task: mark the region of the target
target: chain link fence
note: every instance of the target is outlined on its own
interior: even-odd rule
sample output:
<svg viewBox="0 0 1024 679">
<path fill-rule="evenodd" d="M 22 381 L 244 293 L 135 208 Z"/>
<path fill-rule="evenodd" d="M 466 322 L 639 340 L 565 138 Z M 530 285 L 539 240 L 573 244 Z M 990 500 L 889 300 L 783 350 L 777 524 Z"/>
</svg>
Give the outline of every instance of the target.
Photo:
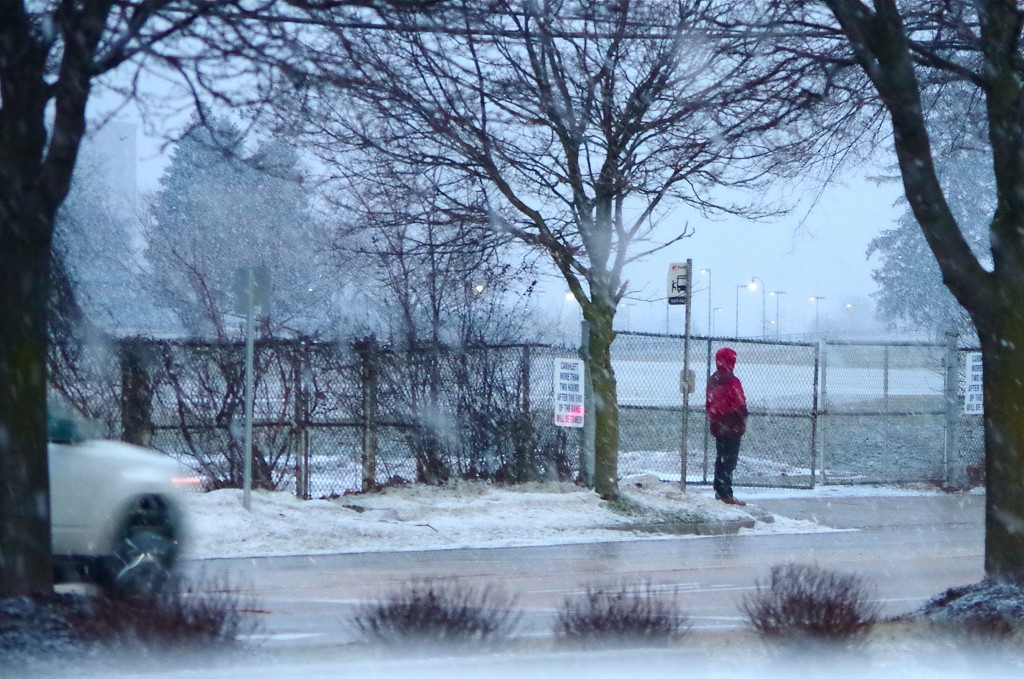
<svg viewBox="0 0 1024 679">
<path fill-rule="evenodd" d="M 553 411 L 554 358 L 575 357 L 574 351 L 532 344 L 455 350 L 437 346 L 398 353 L 371 343 L 357 343 L 347 358 L 327 349 L 313 354 L 308 371 L 311 380 L 302 455 L 298 461 L 299 495 L 319 497 L 354 489 L 407 481 L 440 482 L 452 478 L 476 478 L 507 482 L 577 479 L 580 472 L 579 439 L 551 426 Z"/>
<path fill-rule="evenodd" d="M 716 449 L 704 413 L 704 397 L 708 375 L 715 371 L 714 354 L 720 347 L 731 346 L 738 354 L 736 373 L 744 384 L 750 416 L 734 481 L 739 486 L 810 486 L 815 472 L 815 456 L 817 345 L 772 343 L 749 340 L 725 340 L 693 336 L 688 343 L 688 366 L 695 374 L 694 388 L 688 399 L 688 412 L 686 474 L 688 483 L 711 483 Z M 621 435 L 619 469 L 622 475 L 653 473 L 665 479 L 679 479 L 682 472 L 683 393 L 681 383 L 686 343 L 683 337 L 620 332 L 613 346 L 613 365 L 618 380 Z"/>
<path fill-rule="evenodd" d="M 830 341 L 825 346 L 822 376 L 823 411 L 821 452 L 823 481 L 842 483 L 944 481 L 947 471 L 944 458 L 946 417 L 945 378 L 946 346 L 933 344 L 887 343 L 883 345 L 857 342 Z"/>
<path fill-rule="evenodd" d="M 612 348 L 620 409 L 619 475 L 653 474 L 675 481 L 684 473 L 682 450 L 686 412 L 685 473 L 689 484 L 711 483 L 715 453 L 704 413 L 704 389 L 718 348 L 731 345 L 738 353 L 736 372 L 743 382 L 751 414 L 734 480 L 740 486 L 811 487 L 816 483 L 979 482 L 984 464 L 982 417 L 963 413 L 968 350 L 940 344 L 842 342 L 796 343 L 693 337 L 689 339 L 687 364 L 695 375 L 692 393 L 684 396 L 681 377 L 686 343 L 682 336 L 620 332 Z M 398 352 L 370 339 L 344 345 L 309 341 L 258 341 L 255 350 L 253 487 L 290 490 L 301 497 L 327 497 L 388 484 L 474 478 L 506 482 L 549 479 L 578 480 L 584 477 L 584 431 L 553 426 L 555 359 L 578 358 L 578 348 L 525 345 L 462 348 L 424 347 Z M 56 391 L 100 425 L 108 436 L 152 446 L 190 463 L 214 487 L 241 487 L 243 470 L 244 345 L 134 339 L 54 351 L 50 363 Z"/>
<path fill-rule="evenodd" d="M 810 343 L 690 337 L 688 363 L 696 375 L 694 392 L 688 397 L 687 483 L 711 483 L 715 453 L 704 413 L 704 392 L 707 378 L 714 370 L 714 353 L 725 345 L 737 350 L 736 374 L 744 384 L 750 416 L 733 482 L 740 486 L 810 487 L 817 483 L 977 483 L 984 467 L 982 416 L 963 413 L 967 350 L 948 344 L 893 342 L 853 342 L 834 340 Z M 665 479 L 680 479 L 682 465 L 683 398 L 680 387 L 684 356 L 684 337 L 620 332 L 613 348 L 613 364 L 618 378 L 622 438 L 619 469 L 622 475 L 654 473 Z M 946 376 L 947 365 L 955 364 L 955 376 Z"/>
<path fill-rule="evenodd" d="M 394 483 L 413 482 L 439 483 L 457 477 L 509 482 L 577 479 L 580 475 L 580 436 L 553 427 L 555 358 L 579 357 L 577 350 L 535 345 L 484 346 L 455 349 L 436 346 L 397 352 L 368 338 L 345 345 L 307 341 L 256 341 L 254 349 L 253 448 L 252 487 L 292 491 L 301 497 L 329 497 Z M 244 467 L 244 344 L 132 339 L 55 357 L 54 389 L 81 411 L 99 423 L 107 436 L 152 446 L 188 463 L 214 488 L 242 486 Z"/>
</svg>

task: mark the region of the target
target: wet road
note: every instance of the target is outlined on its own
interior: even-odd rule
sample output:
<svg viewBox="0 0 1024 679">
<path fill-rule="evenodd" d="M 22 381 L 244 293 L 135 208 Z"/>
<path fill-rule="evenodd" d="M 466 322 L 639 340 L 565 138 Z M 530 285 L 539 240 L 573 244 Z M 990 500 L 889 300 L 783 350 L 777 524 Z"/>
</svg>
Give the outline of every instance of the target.
<svg viewBox="0 0 1024 679">
<path fill-rule="evenodd" d="M 324 644 L 347 643 L 357 638 L 350 621 L 357 607 L 417 578 L 454 578 L 474 586 L 494 585 L 515 595 L 524 616 L 519 630 L 525 635 L 547 635 L 564 600 L 589 585 L 647 581 L 668 595 L 674 592 L 695 629 L 737 628 L 744 624 L 737 605 L 767 577 L 771 565 L 793 562 L 813 564 L 863 575 L 875 588 L 885 614 L 907 612 L 948 587 L 979 581 L 983 576 L 983 495 L 947 496 L 763 500 L 756 503 L 776 515 L 813 520 L 841 531 L 818 533 L 657 539 L 628 542 L 539 547 L 213 560 L 191 565 L 213 575 L 221 574 L 253 594 L 263 635 L 272 643 Z"/>
</svg>

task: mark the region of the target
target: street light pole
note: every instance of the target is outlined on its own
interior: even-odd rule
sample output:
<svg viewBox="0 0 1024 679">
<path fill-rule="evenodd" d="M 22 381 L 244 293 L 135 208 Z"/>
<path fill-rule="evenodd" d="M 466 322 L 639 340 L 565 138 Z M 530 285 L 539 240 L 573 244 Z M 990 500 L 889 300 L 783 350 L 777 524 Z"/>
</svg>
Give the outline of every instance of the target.
<svg viewBox="0 0 1024 679">
<path fill-rule="evenodd" d="M 715 326 L 714 320 L 715 316 L 712 316 L 711 329 L 711 336 L 714 336 L 714 324 Z M 716 313 L 720 311 L 722 311 L 725 309 L 722 307 L 716 307 L 712 310 Z"/>
<path fill-rule="evenodd" d="M 757 288 L 757 283 L 754 281 L 760 281 L 762 293 L 762 337 L 767 337 L 766 305 L 766 288 L 763 279 L 752 275 L 751 283 L 749 285 L 749 289 L 754 292 Z"/>
<path fill-rule="evenodd" d="M 819 302 L 826 298 L 823 296 L 811 296 L 809 299 L 815 303 L 815 334 L 819 334 Z"/>
<path fill-rule="evenodd" d="M 738 284 L 736 292 L 735 317 L 735 337 L 739 339 L 739 291 L 748 287 L 746 284 Z"/>
<path fill-rule="evenodd" d="M 706 273 L 708 277 L 708 332 L 710 337 L 712 333 L 711 329 L 712 323 L 712 302 L 713 302 L 711 294 L 711 268 L 701 268 L 699 273 Z"/>
<path fill-rule="evenodd" d="M 769 291 L 769 295 L 775 296 L 776 304 L 775 315 L 776 337 L 780 337 L 780 327 L 779 304 L 779 296 L 786 294 L 786 291 L 771 290 L 773 291 Z"/>
</svg>

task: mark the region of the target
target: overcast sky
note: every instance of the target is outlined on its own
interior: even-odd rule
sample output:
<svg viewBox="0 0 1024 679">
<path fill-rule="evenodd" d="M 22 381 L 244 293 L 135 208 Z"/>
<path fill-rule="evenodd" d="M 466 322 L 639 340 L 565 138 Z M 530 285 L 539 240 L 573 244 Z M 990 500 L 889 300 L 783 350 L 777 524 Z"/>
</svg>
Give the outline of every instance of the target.
<svg viewBox="0 0 1024 679">
<path fill-rule="evenodd" d="M 897 182 L 879 185 L 869 179 L 883 173 L 888 157 L 880 153 L 878 165 L 852 168 L 825 189 L 814 205 L 815 187 L 780 187 L 796 197 L 807 195 L 789 215 L 764 222 L 752 222 L 738 218 L 708 219 L 681 207 L 662 223 L 668 232 L 687 222 L 695 234 L 633 266 L 627 271 L 631 292 L 620 309 L 616 324 L 620 330 L 663 332 L 683 333 L 684 306 L 668 307 L 665 300 L 669 265 L 692 258 L 695 278 L 692 314 L 692 333 L 707 333 L 709 304 L 708 285 L 710 279 L 714 331 L 717 336 L 734 336 L 737 324 L 737 300 L 739 336 L 754 337 L 762 335 L 762 306 L 768 334 L 775 335 L 776 304 L 778 308 L 778 329 L 782 335 L 812 332 L 815 328 L 815 304 L 808 297 L 819 296 L 818 325 L 867 328 L 874 315 L 872 268 L 878 265 L 877 256 L 868 261 L 865 254 L 869 242 L 883 230 L 893 226 L 903 208 L 895 204 L 903 189 Z M 141 192 L 154 190 L 173 149 L 162 139 L 148 138 L 139 126 L 137 145 L 137 182 Z M 565 326 L 575 327 L 579 319 L 578 307 L 565 299 L 566 287 L 557 277 L 541 280 L 540 299 L 554 317 L 561 318 Z M 757 291 L 737 287 L 750 283 L 753 276 L 759 278 Z M 762 293 L 762 282 L 767 291 L 784 291 L 779 297 Z"/>
<path fill-rule="evenodd" d="M 819 296 L 818 322 L 822 328 L 830 324 L 867 329 L 874 315 L 872 268 L 878 265 L 878 257 L 866 259 L 867 244 L 883 230 L 893 227 L 904 208 L 896 204 L 903 191 L 899 183 L 879 185 L 870 179 L 884 171 L 878 167 L 857 167 L 826 189 L 814 204 L 812 187 L 806 187 L 807 196 L 790 215 L 762 223 L 733 218 L 711 221 L 681 209 L 664 223 L 666 229 L 688 222 L 695 235 L 631 267 L 627 275 L 632 293 L 623 303 L 616 322 L 617 328 L 638 331 L 665 332 L 667 321 L 670 333 L 683 333 L 684 306 L 667 307 L 666 298 L 669 264 L 693 259 L 694 281 L 692 333 L 704 334 L 708 327 L 709 281 L 712 303 L 715 336 L 734 336 L 739 302 L 739 336 L 748 337 L 762 335 L 762 306 L 769 335 L 774 335 L 777 303 L 780 335 L 813 332 L 815 324 L 815 303 L 808 298 Z M 566 289 L 554 280 L 543 284 L 548 297 L 557 304 Z M 759 278 L 757 290 L 737 287 L 749 284 L 753 276 Z M 761 290 L 784 292 L 776 297 Z M 699 271 L 710 268 L 710 276 Z"/>
</svg>

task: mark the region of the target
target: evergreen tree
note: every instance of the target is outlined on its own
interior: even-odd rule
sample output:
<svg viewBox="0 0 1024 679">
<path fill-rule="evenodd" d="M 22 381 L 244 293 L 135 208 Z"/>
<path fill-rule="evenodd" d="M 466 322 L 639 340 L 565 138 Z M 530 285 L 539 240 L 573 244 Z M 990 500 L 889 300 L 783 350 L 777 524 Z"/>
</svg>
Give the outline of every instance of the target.
<svg viewBox="0 0 1024 679">
<path fill-rule="evenodd" d="M 152 205 L 146 230 L 147 281 L 157 298 L 173 311 L 185 329 L 191 335 L 224 338 L 234 333 L 233 277 L 238 268 L 264 265 L 270 271 L 272 283 L 272 312 L 269 331 L 309 333 L 321 330 L 325 312 L 323 298 L 317 294 L 326 282 L 319 264 L 320 241 L 309 207 L 309 195 L 302 183 L 297 154 L 282 141 L 267 141 L 247 155 L 244 136 L 235 124 L 210 115 L 201 123 L 198 117 L 176 147 Z"/>
<path fill-rule="evenodd" d="M 875 296 L 879 315 L 891 324 L 905 323 L 916 329 L 931 331 L 938 336 L 950 330 L 972 338 L 975 333 L 970 317 L 944 284 L 938 265 L 911 210 L 908 206 L 897 226 L 884 231 L 869 243 L 867 255 L 879 254 L 882 260 L 871 276 L 880 287 Z M 952 211 L 963 230 L 971 247 L 980 259 L 987 262 L 986 247 L 987 231 L 995 198 L 994 179 L 991 167 L 982 154 L 964 148 L 948 152 L 939 165 L 939 173 Z"/>
</svg>

